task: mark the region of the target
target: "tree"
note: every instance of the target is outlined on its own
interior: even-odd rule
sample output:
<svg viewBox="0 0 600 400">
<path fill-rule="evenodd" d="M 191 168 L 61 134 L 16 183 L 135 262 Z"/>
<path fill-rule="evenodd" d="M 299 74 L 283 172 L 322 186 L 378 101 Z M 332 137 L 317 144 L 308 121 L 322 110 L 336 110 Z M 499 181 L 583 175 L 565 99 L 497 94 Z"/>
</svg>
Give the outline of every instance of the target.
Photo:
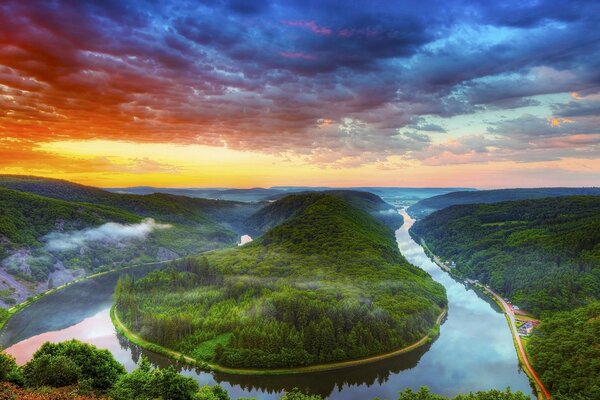
<svg viewBox="0 0 600 400">
<path fill-rule="evenodd" d="M 151 372 L 151 366 L 149 360 L 144 356 L 142 356 L 138 365 L 138 368 L 130 373 L 122 375 L 115 384 L 110 393 L 112 398 L 122 400 L 142 400 L 151 399 L 154 391 L 152 386 L 153 376 Z"/>
<path fill-rule="evenodd" d="M 173 367 L 171 366 L 163 369 L 155 370 L 153 375 L 152 385 L 155 389 L 155 394 L 156 396 L 165 400 L 193 400 L 195 395 L 199 388 L 198 383 L 192 378 L 183 376 L 177 373 Z"/>
<path fill-rule="evenodd" d="M 17 365 L 14 357 L 4 352 L 0 352 L 0 382 L 9 382 L 14 383 L 20 385 L 23 383 L 23 377 L 21 371 Z"/>
<path fill-rule="evenodd" d="M 302 393 L 298 388 L 293 388 L 290 392 L 286 392 L 280 399 L 281 400 L 322 400 L 322 397 L 318 395 L 311 395 Z"/>
<path fill-rule="evenodd" d="M 77 364 L 70 359 L 61 355 L 42 354 L 35 357 L 24 366 L 23 373 L 26 386 L 34 388 L 43 386 L 60 387 L 72 385 L 77 383 L 81 375 L 81 371 Z"/>
<path fill-rule="evenodd" d="M 101 350 L 92 345 L 86 344 L 75 340 L 71 340 L 55 344 L 47 342 L 40 347 L 35 353 L 31 362 L 35 361 L 38 358 L 45 356 L 52 358 L 62 356 L 78 367 L 79 373 L 81 379 L 89 380 L 92 387 L 103 391 L 112 388 L 118 378 L 126 372 L 123 366 L 115 360 L 111 353 L 107 350 Z"/>
<path fill-rule="evenodd" d="M 428 387 L 423 386 L 416 392 L 409 388 L 404 391 L 399 393 L 399 396 L 398 400 L 447 400 L 447 398 L 432 393 Z"/>
</svg>

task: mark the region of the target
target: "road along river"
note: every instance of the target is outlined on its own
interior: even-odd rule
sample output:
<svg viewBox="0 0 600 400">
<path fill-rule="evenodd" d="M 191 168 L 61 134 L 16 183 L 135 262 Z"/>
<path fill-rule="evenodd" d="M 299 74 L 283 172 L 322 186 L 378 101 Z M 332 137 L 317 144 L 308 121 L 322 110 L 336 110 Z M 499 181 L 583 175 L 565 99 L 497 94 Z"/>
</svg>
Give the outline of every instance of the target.
<svg viewBox="0 0 600 400">
<path fill-rule="evenodd" d="M 413 264 L 425 270 L 446 288 L 449 302 L 448 314 L 437 339 L 408 353 L 370 364 L 339 370 L 301 375 L 279 376 L 241 376 L 202 372 L 138 348 L 116 333 L 109 316 L 113 290 L 120 273 L 116 272 L 75 284 L 41 299 L 18 313 L 9 320 L 0 334 L 0 345 L 16 357 L 19 364 L 25 363 L 45 340 L 55 342 L 75 338 L 109 350 L 129 370 L 133 369 L 141 354 L 146 354 L 157 366 L 174 365 L 184 374 L 192 376 L 201 383 L 219 383 L 231 393 L 232 397 L 255 397 L 259 399 L 277 399 L 282 392 L 295 387 L 338 400 L 367 400 L 375 397 L 395 399 L 398 391 L 408 387 L 416 389 L 423 385 L 429 386 L 433 392 L 450 396 L 463 392 L 510 387 L 528 394 L 533 393 L 526 375 L 520 368 L 511 335 L 502 312 L 494 302 L 463 283 L 455 280 L 429 260 L 422 248 L 410 238 L 408 231 L 414 221 L 403 211 L 405 223 L 395 234 L 402 254 Z M 134 272 L 140 276 L 149 271 L 152 267 L 141 267 Z"/>
</svg>

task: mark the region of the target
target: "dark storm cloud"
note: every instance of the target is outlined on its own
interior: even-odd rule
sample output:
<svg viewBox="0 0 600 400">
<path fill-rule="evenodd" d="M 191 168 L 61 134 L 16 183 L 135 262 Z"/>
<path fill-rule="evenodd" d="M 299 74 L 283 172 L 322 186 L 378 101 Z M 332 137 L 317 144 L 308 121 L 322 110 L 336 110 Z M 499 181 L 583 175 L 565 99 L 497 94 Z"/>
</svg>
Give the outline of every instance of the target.
<svg viewBox="0 0 600 400">
<path fill-rule="evenodd" d="M 569 92 L 587 93 L 600 86 L 600 39 L 598 2 L 546 1 L 529 2 L 445 1 L 376 2 L 366 1 L 148 1 L 86 0 L 14 1 L 0 3 L 0 107 L 7 111 L 0 119 L 0 128 L 7 136 L 42 141 L 70 138 L 99 138 L 157 142 L 201 143 L 272 152 L 294 152 L 332 163 L 345 157 L 357 164 L 382 159 L 390 155 L 408 155 L 433 145 L 430 137 L 417 131 L 444 134 L 446 128 L 426 121 L 429 116 L 449 117 L 487 109 L 498 110 L 540 105 L 532 96 Z M 504 138 L 497 145 L 510 147 L 529 138 L 569 136 L 595 133 L 588 120 L 565 123 L 553 131 L 527 119 L 521 128 L 506 121 L 494 124 L 485 134 Z M 573 102 L 552 106 L 557 118 L 598 116 L 596 104 Z M 478 145 L 479 135 L 464 141 L 477 153 L 485 153 Z"/>
</svg>

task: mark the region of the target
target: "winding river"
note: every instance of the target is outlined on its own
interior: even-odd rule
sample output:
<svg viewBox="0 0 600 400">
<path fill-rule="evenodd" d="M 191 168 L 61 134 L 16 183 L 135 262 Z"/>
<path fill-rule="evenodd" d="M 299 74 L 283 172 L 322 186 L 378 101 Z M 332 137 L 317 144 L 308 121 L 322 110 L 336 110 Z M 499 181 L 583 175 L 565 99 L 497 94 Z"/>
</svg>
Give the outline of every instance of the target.
<svg viewBox="0 0 600 400">
<path fill-rule="evenodd" d="M 415 389 L 427 384 L 435 393 L 451 396 L 463 392 L 509 387 L 533 395 L 527 376 L 520 368 L 506 320 L 496 304 L 467 285 L 455 280 L 429 260 L 421 247 L 410 238 L 408 230 L 414 222 L 403 210 L 405 224 L 395 233 L 402 254 L 413 264 L 427 271 L 438 282 L 446 287 L 449 303 L 448 314 L 440 329 L 440 335 L 435 341 L 412 352 L 372 364 L 335 371 L 301 375 L 267 377 L 253 376 L 235 376 L 199 371 L 138 348 L 116 333 L 109 317 L 113 288 L 120 274 L 116 272 L 76 284 L 39 300 L 10 319 L 0 334 L 0 344 L 22 364 L 28 360 L 39 346 L 46 341 L 54 342 L 75 338 L 110 350 L 118 361 L 124 364 L 128 370 L 133 370 L 141 354 L 146 354 L 156 366 L 173 364 L 185 375 L 193 376 L 199 383 L 220 384 L 229 391 L 233 399 L 240 397 L 255 397 L 259 399 L 277 399 L 283 391 L 295 387 L 336 400 L 364 400 L 376 397 L 391 399 L 397 398 L 397 392 L 409 387 Z M 135 274 L 142 275 L 157 267 L 146 266 L 136 269 Z"/>
</svg>

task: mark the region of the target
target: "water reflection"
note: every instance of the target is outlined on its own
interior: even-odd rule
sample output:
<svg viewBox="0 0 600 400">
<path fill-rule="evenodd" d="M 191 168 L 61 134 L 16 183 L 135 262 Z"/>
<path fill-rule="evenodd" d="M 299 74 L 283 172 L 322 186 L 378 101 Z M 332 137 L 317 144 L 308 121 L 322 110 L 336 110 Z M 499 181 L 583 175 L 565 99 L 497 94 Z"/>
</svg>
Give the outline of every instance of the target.
<svg viewBox="0 0 600 400">
<path fill-rule="evenodd" d="M 397 392 L 407 387 L 415 389 L 425 384 L 437 393 L 452 396 L 459 392 L 486 390 L 492 388 L 504 389 L 509 385 L 512 389 L 532 393 L 528 380 L 519 367 L 511 336 L 503 316 L 495 303 L 463 283 L 455 280 L 432 263 L 417 244 L 409 237 L 408 230 L 414 221 L 404 213 L 405 225 L 395 233 L 401 251 L 409 261 L 430 273 L 434 279 L 446 286 L 449 302 L 449 311 L 438 338 L 433 342 L 409 353 L 367 365 L 335 371 L 289 376 L 239 376 L 204 372 L 143 350 L 116 333 L 109 317 L 113 288 L 120 273 L 115 273 L 77 284 L 47 297 L 28 307 L 9 321 L 0 335 L 0 343 L 23 364 L 37 347 L 46 340 L 59 341 L 74 338 L 109 349 L 128 370 L 134 369 L 141 354 L 146 354 L 154 365 L 160 366 L 173 365 L 186 375 L 192 376 L 201 383 L 219 383 L 229 391 L 234 399 L 238 397 L 255 397 L 261 399 L 277 399 L 282 391 L 297 387 L 305 391 L 326 396 L 330 399 L 363 400 L 378 397 L 392 399 L 397 398 Z M 155 267 L 143 267 L 134 272 L 139 277 Z"/>
</svg>

